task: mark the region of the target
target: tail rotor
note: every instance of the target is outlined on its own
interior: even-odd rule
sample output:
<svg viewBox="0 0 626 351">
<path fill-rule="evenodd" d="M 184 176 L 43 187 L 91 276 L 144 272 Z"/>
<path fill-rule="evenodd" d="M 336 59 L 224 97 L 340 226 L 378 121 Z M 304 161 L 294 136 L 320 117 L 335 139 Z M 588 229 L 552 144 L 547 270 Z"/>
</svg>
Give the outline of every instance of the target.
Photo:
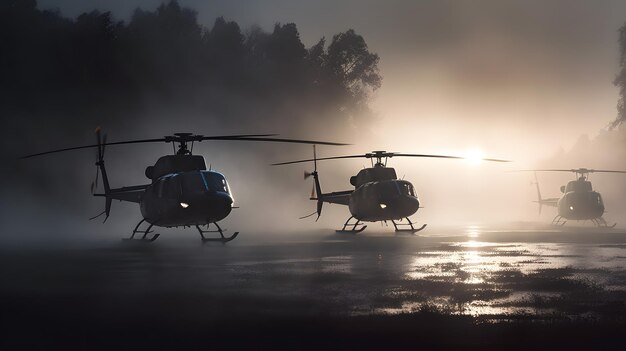
<svg viewBox="0 0 626 351">
<path fill-rule="evenodd" d="M 101 127 L 96 127 L 95 132 L 97 141 L 96 160 L 96 166 L 101 166 L 99 165 L 104 163 L 104 154 L 107 135 L 101 136 Z M 93 194 L 96 189 L 98 188 L 99 176 L 101 172 L 100 167 L 96 168 L 96 173 L 95 180 L 91 184 L 91 193 Z"/>
<path fill-rule="evenodd" d="M 541 215 L 542 209 L 542 199 L 543 201 L 541 194 L 538 180 L 536 171 L 535 173 L 534 171 L 534 175 L 535 181 L 530 183 L 532 184 L 530 185 L 535 185 L 536 187 L 537 195 L 538 201 L 537 199 L 538 207 L 538 211 L 539 215 Z"/>
<path fill-rule="evenodd" d="M 313 145 L 313 151 L 314 159 L 313 157 L 314 165 L 314 172 L 304 172 L 304 179 L 306 180 L 312 176 L 314 178 L 314 182 L 312 190 L 310 200 L 317 200 L 316 212 L 314 212 L 311 214 L 300 218 L 306 218 L 311 216 L 317 214 L 316 222 L 321 215 L 323 203 L 323 194 L 321 190 L 321 187 L 318 176 L 317 168 L 316 145 Z"/>
<path fill-rule="evenodd" d="M 106 134 L 102 135 L 100 127 L 96 127 L 95 131 L 97 142 L 97 146 L 96 155 L 97 157 L 95 165 L 97 166 L 95 181 L 91 183 L 91 191 L 92 195 L 97 196 L 105 196 L 105 210 L 97 216 L 90 218 L 92 219 L 96 218 L 103 214 L 106 216 L 104 221 L 108 219 L 110 211 L 112 199 L 107 196 L 110 192 L 110 188 L 106 171 L 104 163 L 104 155 L 106 143 L 107 136 Z M 102 181 L 104 188 L 104 194 L 93 194 L 98 187 L 99 176 L 100 172 L 102 175 Z"/>
<path fill-rule="evenodd" d="M 95 180 L 93 181 L 92 182 L 90 186 L 90 191 L 92 195 L 93 195 L 98 186 L 99 173 L 100 173 L 99 169 L 97 167 L 96 170 Z"/>
</svg>

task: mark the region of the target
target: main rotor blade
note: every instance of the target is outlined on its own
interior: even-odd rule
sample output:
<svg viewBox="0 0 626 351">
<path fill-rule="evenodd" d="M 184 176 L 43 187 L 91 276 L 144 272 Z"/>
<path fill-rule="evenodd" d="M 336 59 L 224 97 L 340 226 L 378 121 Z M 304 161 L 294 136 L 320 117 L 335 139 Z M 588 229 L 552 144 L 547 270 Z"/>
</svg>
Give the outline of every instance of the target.
<svg viewBox="0 0 626 351">
<path fill-rule="evenodd" d="M 468 159 L 468 157 L 458 156 L 441 155 L 425 154 L 412 154 L 400 153 L 396 153 L 389 157 L 410 157 L 433 158 L 456 159 Z M 498 159 L 486 158 L 480 158 L 479 160 L 483 161 L 500 162 L 512 162 L 509 160 Z"/>
<path fill-rule="evenodd" d="M 177 136 L 167 136 L 162 138 L 144 139 L 133 140 L 114 142 L 104 142 L 100 144 L 101 146 L 144 143 L 159 142 L 187 142 L 208 140 L 241 141 L 259 141 L 308 144 L 335 145 L 347 145 L 349 144 L 320 141 L 293 139 L 270 138 L 278 134 L 242 134 L 238 135 L 206 136 L 199 135 Z M 94 144 L 92 145 L 88 145 L 58 149 L 49 151 L 32 154 L 20 157 L 22 159 L 54 153 L 82 149 L 97 147 L 100 145 Z"/>
<path fill-rule="evenodd" d="M 571 169 L 524 169 L 522 170 L 514 170 L 509 172 L 572 172 L 575 170 Z"/>
<path fill-rule="evenodd" d="M 341 156 L 329 157 L 313 159 L 308 159 L 292 161 L 277 163 L 271 164 L 272 166 L 283 165 L 291 164 L 308 162 L 312 162 L 316 160 L 318 161 L 323 160 L 339 159 L 358 158 L 363 158 L 368 156 L 364 155 L 353 155 Z"/>
<path fill-rule="evenodd" d="M 215 140 L 230 140 L 228 139 L 233 138 L 237 139 L 239 138 L 260 137 L 270 137 L 279 135 L 277 134 L 239 134 L 237 135 L 229 135 L 213 136 L 209 136 L 195 135 L 189 136 L 189 141 Z"/>
<path fill-rule="evenodd" d="M 532 169 L 528 170 L 521 170 L 511 171 L 514 172 L 526 172 L 530 171 L 541 172 L 561 172 L 584 173 L 626 173 L 626 171 L 610 170 L 606 170 L 586 169 Z"/>
<path fill-rule="evenodd" d="M 349 145 L 351 144 L 332 142 L 299 139 L 270 138 L 260 137 L 236 137 L 238 138 L 226 137 L 223 138 L 219 137 L 208 137 L 201 140 L 224 140 L 247 141 L 260 141 L 275 142 L 290 143 L 311 144 L 341 146 Z"/>
<path fill-rule="evenodd" d="M 112 142 L 104 144 L 84 145 L 85 146 L 72 147 L 43 152 L 28 155 L 20 157 L 20 159 L 24 159 L 48 154 L 61 152 L 89 148 L 98 147 L 101 145 L 114 145 L 129 144 L 140 143 L 159 142 L 163 142 L 166 140 L 163 138 L 155 138 L 157 139 L 152 139 L 134 140 L 128 141 Z"/>
<path fill-rule="evenodd" d="M 71 147 L 49 151 L 41 152 L 20 157 L 21 159 L 44 155 L 51 154 L 58 152 L 68 151 L 73 150 L 86 149 L 100 146 L 97 144 L 93 145 L 88 145 Z M 99 145 L 114 145 L 129 144 L 148 143 L 152 143 L 166 140 L 162 138 L 157 139 L 148 139 L 138 140 L 120 141 L 111 143 L 101 144 Z"/>
<path fill-rule="evenodd" d="M 442 155 L 419 154 L 414 154 L 396 153 L 398 154 L 393 154 L 392 158 L 393 157 L 401 156 L 404 157 L 413 157 L 432 158 L 436 158 L 457 159 L 464 159 L 465 157 L 456 156 Z"/>
<path fill-rule="evenodd" d="M 588 170 L 592 173 L 622 173 L 626 173 L 626 171 L 607 170 L 602 170 L 592 169 L 593 170 Z"/>
<path fill-rule="evenodd" d="M 456 156 L 442 155 L 420 154 L 393 153 L 392 153 L 385 153 L 381 156 L 382 158 L 389 157 L 410 157 L 433 158 L 458 159 L 467 159 L 466 157 Z M 317 158 L 318 161 L 323 160 L 339 159 L 358 158 L 376 158 L 376 154 L 372 153 L 366 153 L 368 154 L 355 155 L 337 156 L 333 157 Z M 283 165 L 299 163 L 310 162 L 314 161 L 316 159 L 303 159 L 305 160 L 300 160 L 277 163 L 271 164 L 274 166 L 279 165 Z M 494 159 L 483 158 L 482 160 L 486 161 L 501 162 L 512 162 L 508 160 Z"/>
</svg>

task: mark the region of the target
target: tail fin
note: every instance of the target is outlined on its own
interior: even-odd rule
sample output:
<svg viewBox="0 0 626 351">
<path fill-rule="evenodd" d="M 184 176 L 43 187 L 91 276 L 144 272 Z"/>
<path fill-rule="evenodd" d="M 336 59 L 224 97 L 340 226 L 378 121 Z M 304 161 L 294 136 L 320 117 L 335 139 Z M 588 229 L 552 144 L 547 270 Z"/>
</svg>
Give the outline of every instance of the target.
<svg viewBox="0 0 626 351">
<path fill-rule="evenodd" d="M 102 181 L 104 188 L 105 206 L 105 210 L 97 216 L 90 218 L 92 219 L 96 218 L 105 213 L 104 223 L 108 219 L 110 212 L 112 202 L 112 198 L 108 196 L 111 192 L 111 190 L 104 162 L 104 155 L 107 135 L 101 136 L 101 128 L 97 127 L 95 131 L 97 139 L 97 160 L 95 164 L 98 167 L 96 175 L 95 183 L 92 183 L 92 194 L 94 189 L 98 187 L 98 170 L 102 175 Z"/>
<path fill-rule="evenodd" d="M 310 173 L 305 171 L 304 179 L 308 179 L 312 175 L 314 179 L 315 197 L 314 197 L 312 192 L 311 200 L 317 200 L 317 205 L 316 209 L 317 217 L 316 222 L 321 215 L 323 203 L 323 194 L 322 192 L 318 174 L 317 169 L 316 146 L 317 145 L 313 145 L 314 161 L 314 171 Z"/>
</svg>

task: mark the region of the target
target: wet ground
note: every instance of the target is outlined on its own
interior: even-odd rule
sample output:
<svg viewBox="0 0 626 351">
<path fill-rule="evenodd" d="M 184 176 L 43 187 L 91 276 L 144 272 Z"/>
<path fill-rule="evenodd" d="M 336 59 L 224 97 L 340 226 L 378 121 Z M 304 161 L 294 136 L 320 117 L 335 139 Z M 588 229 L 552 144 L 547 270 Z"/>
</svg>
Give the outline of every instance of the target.
<svg viewBox="0 0 626 351">
<path fill-rule="evenodd" d="M 577 335 L 592 343 L 622 343 L 626 317 L 626 229 L 556 228 L 525 224 L 514 226 L 471 226 L 441 229 L 430 228 L 415 236 L 372 230 L 355 236 L 322 231 L 272 234 L 242 234 L 230 244 L 201 244 L 194 236 L 168 233 L 152 244 L 118 242 L 114 240 L 52 248 L 17 247 L 0 249 L 0 301 L 3 342 L 11 346 L 46 346 L 54 342 L 93 347 L 94 341 L 109 348 L 136 344 L 167 348 L 183 345 L 260 345 L 268 341 L 300 347 L 358 345 L 374 334 L 383 342 L 395 341 L 411 345 L 416 337 L 422 345 L 525 345 L 514 342 L 523 334 L 544 344 Z M 305 342 L 311 335 L 325 335 L 324 340 Z M 463 339 L 445 337 L 454 334 L 469 334 Z"/>
</svg>

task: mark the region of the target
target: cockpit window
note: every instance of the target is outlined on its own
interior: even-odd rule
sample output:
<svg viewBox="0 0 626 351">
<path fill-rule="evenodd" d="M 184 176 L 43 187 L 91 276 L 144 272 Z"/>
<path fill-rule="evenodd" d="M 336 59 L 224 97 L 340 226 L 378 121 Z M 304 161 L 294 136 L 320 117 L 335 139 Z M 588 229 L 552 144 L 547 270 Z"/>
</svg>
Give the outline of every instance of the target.
<svg viewBox="0 0 626 351">
<path fill-rule="evenodd" d="M 182 192 L 185 193 L 203 192 L 206 188 L 201 174 L 198 172 L 188 172 L 190 173 L 185 173 L 179 176 L 181 179 Z"/>
<path fill-rule="evenodd" d="M 201 172 L 207 187 L 209 191 L 213 191 L 224 192 L 229 193 L 228 185 L 225 179 L 221 174 L 214 172 Z"/>
<path fill-rule="evenodd" d="M 575 192 L 588 192 L 592 191 L 592 187 L 591 182 L 583 180 L 575 180 L 577 181 L 572 181 L 568 182 L 566 189 L 566 192 L 574 191 Z"/>
<path fill-rule="evenodd" d="M 162 179 L 160 179 L 156 185 L 156 190 L 158 198 L 177 198 L 180 194 L 181 190 L 180 189 L 180 182 L 177 176 L 169 176 Z"/>
<path fill-rule="evenodd" d="M 598 206 L 599 205 L 603 205 L 603 203 L 601 195 L 598 193 L 596 193 L 596 198 Z"/>
<path fill-rule="evenodd" d="M 409 191 L 409 195 L 414 197 L 416 196 L 415 193 L 414 188 L 411 184 L 407 184 L 408 189 Z"/>
<path fill-rule="evenodd" d="M 213 191 L 230 193 L 227 182 L 221 174 L 214 172 L 207 171 L 203 172 L 187 172 L 166 176 L 157 181 L 153 188 L 156 195 L 160 198 L 177 198 L 184 194 L 201 193 L 208 190 Z"/>
<path fill-rule="evenodd" d="M 413 187 L 410 183 L 406 182 L 398 182 L 398 187 L 402 196 L 403 195 L 415 196 L 414 188 Z"/>
<path fill-rule="evenodd" d="M 396 186 L 396 182 L 382 182 L 379 186 L 380 192 L 383 194 L 391 195 L 396 196 L 400 194 L 401 194 L 401 190 Z"/>
</svg>

